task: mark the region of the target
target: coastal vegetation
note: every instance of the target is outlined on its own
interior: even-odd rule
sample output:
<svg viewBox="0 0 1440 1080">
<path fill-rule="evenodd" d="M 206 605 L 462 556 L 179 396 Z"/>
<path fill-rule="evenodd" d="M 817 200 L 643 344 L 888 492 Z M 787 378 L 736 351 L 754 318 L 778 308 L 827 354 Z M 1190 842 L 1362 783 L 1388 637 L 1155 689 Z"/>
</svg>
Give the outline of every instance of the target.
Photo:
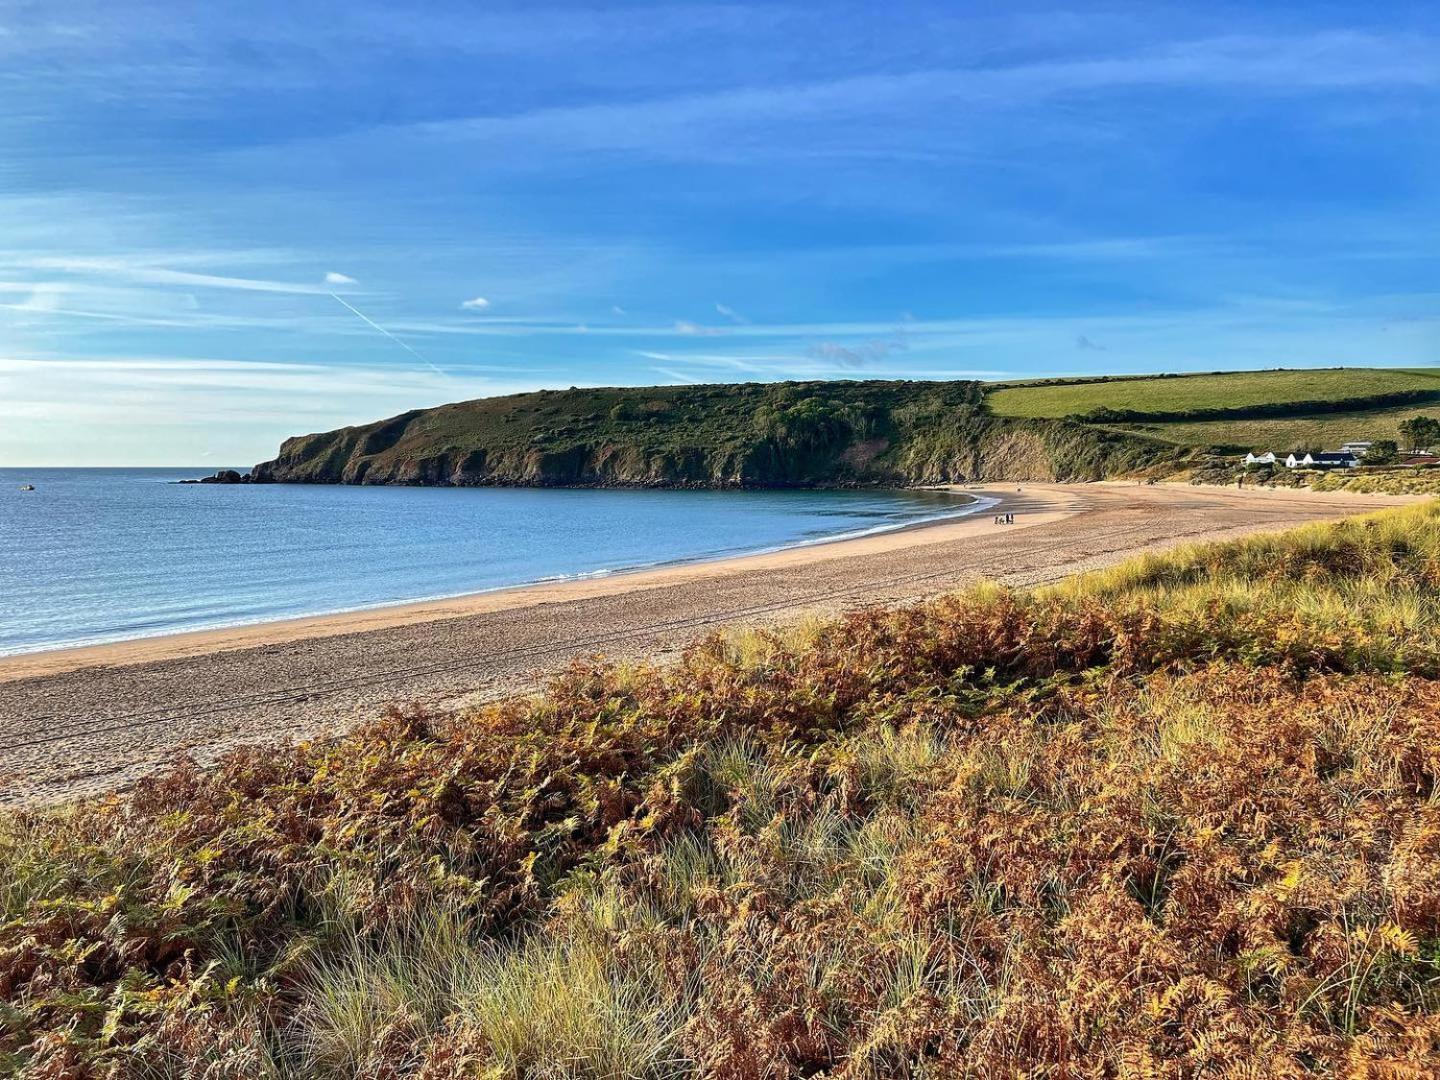
<svg viewBox="0 0 1440 1080">
<path fill-rule="evenodd" d="M 1407 449 L 1440 404 L 1440 371 L 1331 369 L 1054 380 L 1015 384 L 867 381 L 573 389 L 477 400 L 406 413 L 383 421 L 285 440 L 276 458 L 255 467 L 254 480 L 336 483 L 735 487 L 905 485 L 1003 480 L 1070 481 L 1178 475 L 1196 467 L 1208 454 L 1332 447 L 1353 439 L 1394 440 Z M 227 483 L 242 480 L 235 472 L 218 477 Z"/>
<path fill-rule="evenodd" d="M 1066 421 L 1002 419 L 989 414 L 978 382 L 831 382 L 576 389 L 483 399 L 408 413 L 377 423 L 286 440 L 276 459 L 256 467 L 254 478 L 266 481 L 373 483 L 766 487 L 862 484 L 908 485 L 1003 477 L 1088 481 L 1164 463 L 1181 456 L 1174 447 L 1154 440 Z"/>
<path fill-rule="evenodd" d="M 1435 1076 L 1440 1064 L 1440 504 L 1425 504 L 1280 534 L 1150 556 L 1037 592 L 986 587 L 905 608 L 707 637 L 671 666 L 580 662 L 541 693 L 443 717 L 408 708 L 340 739 L 234 753 L 213 770 L 184 765 L 125 794 L 0 819 L 0 1072 L 39 1077 L 554 1077 Z"/>
<path fill-rule="evenodd" d="M 1350 491 L 1358 493 L 1367 493 L 1401 495 L 1440 495 L 1440 470 L 1428 469 L 1400 469 L 1354 473 L 1348 470 L 1326 474 L 1310 481 L 1309 486 L 1318 491 Z"/>
</svg>

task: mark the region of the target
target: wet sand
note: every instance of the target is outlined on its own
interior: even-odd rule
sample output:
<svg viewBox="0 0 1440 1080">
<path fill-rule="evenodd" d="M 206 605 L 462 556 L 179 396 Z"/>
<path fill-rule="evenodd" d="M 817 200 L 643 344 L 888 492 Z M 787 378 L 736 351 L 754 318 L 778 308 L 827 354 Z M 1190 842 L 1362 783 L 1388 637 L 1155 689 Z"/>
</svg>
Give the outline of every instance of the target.
<svg viewBox="0 0 1440 1080">
<path fill-rule="evenodd" d="M 402 701 L 450 709 L 527 689 L 578 655 L 667 658 L 716 625 L 781 623 L 809 612 L 832 613 L 868 604 L 910 602 L 985 578 L 1019 586 L 1043 583 L 1174 544 L 1232 537 L 1396 505 L 1414 498 L 1288 491 L 1098 484 L 965 489 L 1001 499 L 1001 505 L 970 518 L 786 551 L 334 615 L 145 639 L 0 659 L 0 803 L 48 802 L 122 787 L 184 753 L 206 761 L 239 744 L 302 739 L 341 731 Z M 1016 525 L 996 526 L 992 516 L 1015 512 Z"/>
</svg>

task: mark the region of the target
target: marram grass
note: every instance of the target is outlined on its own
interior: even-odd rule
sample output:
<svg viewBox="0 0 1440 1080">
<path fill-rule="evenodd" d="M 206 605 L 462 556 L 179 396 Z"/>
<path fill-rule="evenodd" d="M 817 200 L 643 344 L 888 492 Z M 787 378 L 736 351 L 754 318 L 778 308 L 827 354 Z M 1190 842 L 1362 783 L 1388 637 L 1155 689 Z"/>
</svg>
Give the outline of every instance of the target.
<svg viewBox="0 0 1440 1080">
<path fill-rule="evenodd" d="M 182 767 L 123 796 L 6 817 L 0 825 L 0 1072 L 37 1077 L 968 1077 L 1433 1076 L 1440 1072 L 1440 658 L 1440 512 L 1429 505 L 1149 558 L 1031 594 L 988 588 L 897 611 L 872 610 L 783 632 L 744 631 L 698 642 L 675 668 L 580 663 L 541 694 L 448 719 L 403 712 L 336 742 L 235 754 L 213 771 Z"/>
</svg>

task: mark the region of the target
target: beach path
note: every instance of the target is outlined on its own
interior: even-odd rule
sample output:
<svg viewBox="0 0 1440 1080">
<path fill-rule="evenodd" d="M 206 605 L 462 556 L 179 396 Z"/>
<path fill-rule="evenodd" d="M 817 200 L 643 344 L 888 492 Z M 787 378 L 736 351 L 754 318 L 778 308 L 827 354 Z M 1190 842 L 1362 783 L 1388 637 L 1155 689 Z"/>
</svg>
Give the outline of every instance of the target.
<svg viewBox="0 0 1440 1080">
<path fill-rule="evenodd" d="M 1088 485 L 1009 485 L 970 489 L 1001 502 L 974 517 L 813 547 L 338 615 L 0 658 L 0 804 L 51 802 L 123 787 L 185 753 L 205 762 L 238 745 L 299 740 L 343 731 L 394 704 L 416 703 L 446 710 L 532 688 L 578 655 L 666 659 L 715 626 L 786 622 L 809 612 L 832 613 L 867 605 L 910 602 L 984 579 L 1019 586 L 1038 584 L 1181 543 L 1229 538 L 1382 508 L 1407 500 L 1385 496 L 1115 483 Z M 995 513 L 1015 513 L 1015 525 L 995 525 Z"/>
</svg>

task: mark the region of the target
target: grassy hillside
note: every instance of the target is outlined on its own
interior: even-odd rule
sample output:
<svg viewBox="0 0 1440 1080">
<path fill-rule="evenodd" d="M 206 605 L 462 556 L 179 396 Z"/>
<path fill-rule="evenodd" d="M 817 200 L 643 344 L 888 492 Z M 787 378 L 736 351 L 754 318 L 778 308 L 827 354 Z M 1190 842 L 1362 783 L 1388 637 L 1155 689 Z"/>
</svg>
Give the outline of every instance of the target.
<svg viewBox="0 0 1440 1080">
<path fill-rule="evenodd" d="M 1030 418 L 1054 418 L 1083 415 L 1100 408 L 1123 409 L 1139 413 L 1166 414 L 1235 409 L 1291 402 L 1340 402 L 1397 393 L 1418 392 L 1432 394 L 1440 402 L 1440 370 L 1370 369 L 1332 369 L 1324 370 L 1288 370 L 1063 381 L 1006 386 L 990 391 L 985 398 L 996 415 Z"/>
<path fill-rule="evenodd" d="M 1240 420 L 1149 423 L 1126 423 L 1114 425 L 1112 429 L 1172 443 L 1180 446 L 1203 447 L 1210 446 L 1235 448 L 1240 450 L 1269 449 L 1284 451 L 1299 448 L 1336 448 L 1348 441 L 1360 439 L 1376 440 L 1389 439 L 1403 445 L 1399 430 L 1399 423 L 1414 416 L 1440 416 L 1440 398 L 1434 404 L 1320 413 L 1311 415 Z"/>
<path fill-rule="evenodd" d="M 1082 418 L 1103 424 L 1107 430 L 1126 432 L 1184 447 L 1215 447 L 1233 450 L 1335 447 L 1354 439 L 1399 439 L 1398 424 L 1415 415 L 1440 415 L 1440 369 L 1330 369 L 1310 371 L 1289 370 L 1013 384 L 989 391 L 986 405 L 997 415 L 1025 418 Z"/>
<path fill-rule="evenodd" d="M 981 409 L 981 386 L 972 382 L 829 382 L 568 390 L 478 400 L 411 412 L 372 424 L 286 440 L 276 460 L 258 465 L 255 476 L 263 480 L 363 483 L 728 486 L 927 483 L 981 479 L 1096 479 L 1175 459 L 1175 450 L 1152 439 L 1057 421 L 998 420 Z"/>
<path fill-rule="evenodd" d="M 213 772 L 184 767 L 121 798 L 0 818 L 0 1070 L 39 1076 L 581 1077 L 1436 1076 L 1440 1056 L 1440 505 L 1148 559 L 1035 594 L 983 589 L 900 611 L 875 610 L 786 632 L 719 635 L 693 647 L 673 669 L 580 664 L 540 696 L 485 707 L 451 721 L 408 712 L 330 744 L 238 753 Z"/>
<path fill-rule="evenodd" d="M 1191 464 L 1202 450 L 1331 447 L 1351 439 L 1396 438 L 1402 419 L 1440 412 L 1440 370 L 1334 369 L 1062 380 L 1018 384 L 870 381 L 576 389 L 477 400 L 410 412 L 377 422 L 286 440 L 275 459 L 255 467 L 255 479 L 298 482 L 487 485 L 744 486 L 899 485 L 986 480 L 1089 480 L 1130 475 L 1164 475 Z"/>
</svg>

